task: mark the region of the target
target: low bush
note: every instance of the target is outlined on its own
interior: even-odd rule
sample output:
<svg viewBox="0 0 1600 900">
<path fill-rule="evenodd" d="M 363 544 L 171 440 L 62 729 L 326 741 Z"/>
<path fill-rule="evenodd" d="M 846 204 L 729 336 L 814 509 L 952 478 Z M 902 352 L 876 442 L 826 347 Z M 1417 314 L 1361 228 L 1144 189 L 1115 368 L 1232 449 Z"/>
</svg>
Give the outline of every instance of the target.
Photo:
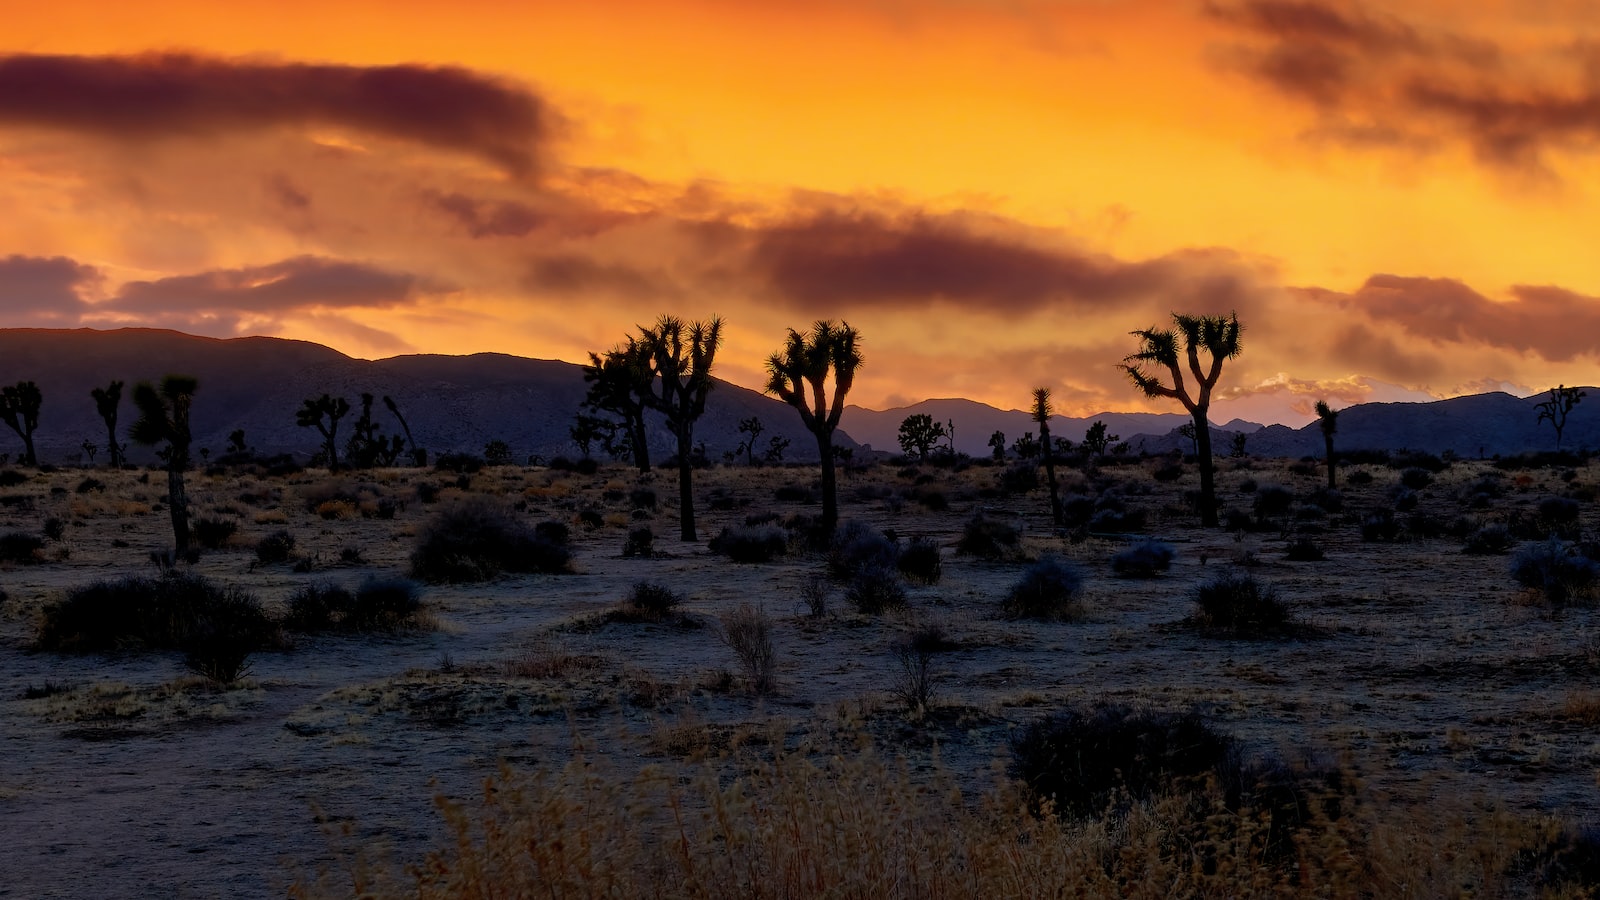
<svg viewBox="0 0 1600 900">
<path fill-rule="evenodd" d="M 788 547 L 788 533 L 777 525 L 767 524 L 763 525 L 727 526 L 709 544 L 709 549 L 714 553 L 725 555 L 734 562 L 747 563 L 764 563 L 786 554 Z"/>
<path fill-rule="evenodd" d="M 1558 539 L 1553 539 L 1527 545 L 1513 555 L 1510 568 L 1511 576 L 1523 587 L 1539 590 L 1550 603 L 1560 605 L 1580 599 L 1592 598 L 1600 578 L 1600 563 L 1577 552 Z"/>
<path fill-rule="evenodd" d="M 194 519 L 191 524 L 191 531 L 197 543 L 206 549 L 217 550 L 224 546 L 237 531 L 239 524 L 236 520 L 218 517 L 202 516 Z"/>
<path fill-rule="evenodd" d="M 1008 523 L 988 518 L 979 512 L 964 523 L 962 535 L 956 547 L 958 553 L 990 560 L 999 560 L 1014 554 L 1020 545 L 1020 531 Z"/>
<path fill-rule="evenodd" d="M 655 621 L 664 619 L 675 612 L 685 601 L 684 596 L 662 585 L 646 581 L 639 581 L 634 584 L 625 600 L 626 607 L 639 618 Z"/>
<path fill-rule="evenodd" d="M 1363 518 L 1360 528 L 1362 540 L 1368 542 L 1392 542 L 1400 536 L 1402 528 L 1391 510 L 1378 510 L 1368 514 Z"/>
<path fill-rule="evenodd" d="M 86 477 L 75 487 L 75 493 L 80 494 L 85 494 L 97 492 L 104 492 L 106 488 L 105 482 L 93 477 Z"/>
<path fill-rule="evenodd" d="M 37 534 L 13 531 L 0 534 L 0 563 L 7 563 L 27 565 L 42 562 L 45 538 Z"/>
<path fill-rule="evenodd" d="M 1193 621 L 1203 630 L 1226 633 L 1238 637 L 1254 637 L 1288 634 L 1295 628 L 1288 608 L 1279 598 L 1274 586 L 1247 573 L 1225 572 L 1198 586 L 1192 595 L 1197 608 Z"/>
<path fill-rule="evenodd" d="M 1053 619 L 1076 621 L 1083 617 L 1084 611 L 1078 599 L 1083 587 L 1084 579 L 1082 573 L 1073 565 L 1049 555 L 1027 566 L 1023 576 L 1009 591 L 1002 605 L 1003 613 L 1012 618 Z"/>
<path fill-rule="evenodd" d="M 772 619 L 762 610 L 746 602 L 720 617 L 717 633 L 719 640 L 733 651 L 738 659 L 753 693 L 764 695 L 772 693 L 776 688 L 776 658 L 772 637 Z"/>
<path fill-rule="evenodd" d="M 296 545 L 296 538 L 286 530 L 279 530 L 261 539 L 257 544 L 255 550 L 258 560 L 264 564 L 273 564 L 287 561 L 293 553 Z"/>
<path fill-rule="evenodd" d="M 622 555 L 629 558 L 636 557 L 647 558 L 653 556 L 653 544 L 654 538 L 653 529 L 648 525 L 642 525 L 630 529 L 624 543 Z"/>
<path fill-rule="evenodd" d="M 410 560 L 412 577 L 431 583 L 463 583 L 489 580 L 503 573 L 564 573 L 570 571 L 571 552 L 556 528 L 532 528 L 503 505 L 485 497 L 470 497 L 438 511 L 422 528 Z"/>
<path fill-rule="evenodd" d="M 1111 559 L 1112 571 L 1121 576 L 1133 578 L 1151 578 L 1165 572 L 1169 569 L 1176 552 L 1172 545 L 1156 540 L 1143 540 L 1130 545 L 1114 554 Z"/>
<path fill-rule="evenodd" d="M 1498 555 L 1507 553 L 1515 543 L 1508 527 L 1502 523 L 1490 523 L 1474 530 L 1466 539 L 1462 552 L 1471 555 Z"/>
<path fill-rule="evenodd" d="M 651 488 L 635 488 L 629 492 L 629 503 L 632 509 L 643 509 L 655 511 L 658 505 L 658 498 L 655 490 Z"/>
<path fill-rule="evenodd" d="M 48 540 L 58 542 L 62 540 L 65 534 L 66 521 L 60 517 L 50 516 L 45 519 L 41 527 L 41 532 Z"/>
<path fill-rule="evenodd" d="M 1428 470 L 1418 467 L 1412 467 L 1402 470 L 1400 477 L 1400 483 L 1407 488 L 1414 490 L 1419 490 L 1427 487 L 1432 484 L 1433 476 Z"/>
<path fill-rule="evenodd" d="M 1300 538 L 1291 542 L 1286 549 L 1285 556 L 1289 561 L 1308 562 L 1322 561 L 1326 558 L 1323 548 L 1316 542 L 1308 538 Z"/>
<path fill-rule="evenodd" d="M 1580 530 L 1581 504 L 1577 501 L 1566 497 L 1550 496 L 1540 500 L 1537 505 L 1537 519 L 1544 536 L 1557 537 L 1568 540 L 1576 539 Z"/>
<path fill-rule="evenodd" d="M 70 653 L 103 652 L 143 648 L 184 650 L 188 667 L 199 673 L 226 683 L 237 679 L 245 670 L 245 659 L 252 653 L 276 644 L 278 631 L 252 594 L 232 586 L 220 587 L 198 575 L 151 577 L 127 577 L 112 581 L 102 581 L 70 590 L 63 599 L 46 606 L 36 640 L 40 649 Z"/>
<path fill-rule="evenodd" d="M 1285 515 L 1290 511 L 1294 501 L 1294 493 L 1287 488 L 1277 485 L 1263 485 L 1254 493 L 1253 508 L 1257 516 L 1265 517 L 1273 517 Z"/>
<path fill-rule="evenodd" d="M 810 487 L 795 485 L 782 485 L 774 490 L 774 499 L 780 502 L 801 503 L 811 504 L 816 502 L 816 494 Z"/>
<path fill-rule="evenodd" d="M 901 550 L 897 543 L 865 522 L 858 520 L 848 520 L 836 528 L 829 545 L 829 569 L 835 578 L 846 579 L 865 568 L 878 568 L 894 571 L 897 567 Z"/>
<path fill-rule="evenodd" d="M 0 470 L 0 487 L 13 487 L 24 483 L 28 481 L 29 477 L 20 472 L 13 469 Z"/>
<path fill-rule="evenodd" d="M 482 458 L 466 453 L 442 453 L 435 461 L 435 470 L 441 472 L 451 472 L 459 474 L 473 474 L 481 471 L 485 464 Z"/>
<path fill-rule="evenodd" d="M 942 561 L 939 545 L 931 539 L 919 537 L 914 539 L 900 551 L 897 567 L 902 576 L 907 580 L 918 584 L 929 585 L 937 584 L 942 576 Z"/>
<path fill-rule="evenodd" d="M 891 563 L 871 561 L 852 571 L 845 585 L 845 597 L 861 614 L 878 615 L 887 609 L 904 606 L 907 601 L 907 594 L 896 567 Z"/>
</svg>

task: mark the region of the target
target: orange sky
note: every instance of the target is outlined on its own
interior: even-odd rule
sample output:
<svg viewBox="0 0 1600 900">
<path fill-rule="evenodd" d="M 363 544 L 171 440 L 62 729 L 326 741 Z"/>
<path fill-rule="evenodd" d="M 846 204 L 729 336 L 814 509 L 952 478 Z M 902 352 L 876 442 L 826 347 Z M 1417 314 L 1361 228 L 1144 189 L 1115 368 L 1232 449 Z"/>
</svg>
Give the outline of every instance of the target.
<svg viewBox="0 0 1600 900">
<path fill-rule="evenodd" d="M 1031 386 L 1051 386 L 1063 413 L 1147 408 L 1114 365 L 1135 347 L 1126 332 L 1183 312 L 1239 312 L 1246 351 L 1223 375 L 1233 399 L 1213 416 L 1304 422 L 1311 403 L 1442 396 L 1501 387 L 1525 394 L 1559 383 L 1592 383 L 1600 345 L 1600 255 L 1589 249 L 1600 213 L 1600 14 L 1578 2 L 1055 0 L 820 0 L 568 3 L 274 2 L 49 3 L 10 13 L 0 51 L 0 325 L 152 324 L 215 335 L 259 333 L 317 340 L 358 356 L 490 350 L 578 361 L 662 313 L 727 318 L 720 373 L 750 386 L 787 328 L 844 316 L 863 333 L 867 362 L 851 400 L 876 407 L 957 394 L 1004 407 L 1026 406 Z"/>
</svg>

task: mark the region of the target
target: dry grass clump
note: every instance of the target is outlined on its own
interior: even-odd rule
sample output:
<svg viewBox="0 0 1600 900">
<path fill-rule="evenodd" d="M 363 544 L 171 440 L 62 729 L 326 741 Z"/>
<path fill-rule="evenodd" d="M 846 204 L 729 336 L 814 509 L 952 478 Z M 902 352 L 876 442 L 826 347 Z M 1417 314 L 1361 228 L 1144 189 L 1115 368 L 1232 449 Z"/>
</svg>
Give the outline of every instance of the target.
<svg viewBox="0 0 1600 900">
<path fill-rule="evenodd" d="M 470 801 L 435 800 L 452 838 L 406 870 L 376 857 L 345 828 L 337 867 L 291 887 L 289 896 L 580 898 L 783 898 L 1044 897 L 1127 898 L 1304 897 L 1583 896 L 1583 862 L 1592 861 L 1593 847 L 1558 823 L 1450 802 L 1406 808 L 1361 796 L 1338 819 L 1313 814 L 1288 837 L 1292 847 L 1281 859 L 1263 855 L 1271 817 L 1248 805 L 1232 810 L 1216 792 L 1159 791 L 1113 817 L 1074 819 L 1032 813 L 1027 795 L 1010 783 L 979 796 L 966 795 L 947 771 L 919 778 L 865 750 L 818 759 L 791 752 L 763 760 L 742 752 L 734 775 L 710 762 L 689 778 L 676 766 L 649 766 L 632 779 L 581 753 L 564 766 L 521 772 L 505 767 Z"/>
<path fill-rule="evenodd" d="M 776 656 L 772 638 L 773 622 L 765 611 L 748 603 L 740 603 L 736 608 L 720 617 L 717 635 L 720 641 L 734 652 L 753 692 L 760 695 L 772 693 L 776 688 Z"/>
</svg>

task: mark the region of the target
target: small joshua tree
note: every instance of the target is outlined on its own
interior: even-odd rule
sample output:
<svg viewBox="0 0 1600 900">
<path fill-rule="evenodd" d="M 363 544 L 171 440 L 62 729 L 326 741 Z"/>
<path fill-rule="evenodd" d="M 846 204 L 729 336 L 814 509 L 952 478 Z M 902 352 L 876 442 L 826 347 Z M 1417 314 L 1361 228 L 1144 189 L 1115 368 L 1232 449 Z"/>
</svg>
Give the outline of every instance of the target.
<svg viewBox="0 0 1600 900">
<path fill-rule="evenodd" d="M 1567 388 L 1564 384 L 1550 390 L 1550 399 L 1535 406 L 1539 410 L 1536 424 L 1549 421 L 1556 432 L 1556 451 L 1560 450 L 1564 430 L 1571 411 L 1587 393 L 1577 387 Z"/>
<path fill-rule="evenodd" d="M 640 339 L 630 337 L 625 343 L 602 354 L 590 353 L 591 364 L 583 367 L 584 380 L 590 385 L 583 406 L 595 412 L 610 412 L 622 418 L 636 466 L 640 472 L 649 472 L 651 468 L 644 418 L 645 398 L 652 393 L 656 373 L 650 348 Z"/>
<path fill-rule="evenodd" d="M 190 465 L 190 447 L 192 439 L 190 412 L 193 396 L 197 388 L 197 380 L 191 376 L 169 375 L 162 380 L 159 389 L 144 381 L 136 385 L 132 399 L 141 416 L 130 429 L 130 437 L 137 443 L 159 447 L 158 454 L 166 464 L 169 492 L 168 501 L 177 554 L 182 557 L 189 549 L 188 506 L 183 474 Z"/>
<path fill-rule="evenodd" d="M 108 440 L 109 465 L 114 469 L 120 469 L 125 462 L 116 432 L 120 402 L 124 383 L 119 380 L 114 380 L 105 388 L 93 388 L 90 393 L 97 409 L 107 428 Z"/>
<path fill-rule="evenodd" d="M 350 404 L 342 397 L 333 399 L 326 393 L 318 398 L 305 400 L 301 409 L 296 412 L 296 422 L 301 427 L 315 427 L 324 438 L 324 446 L 330 472 L 338 468 L 338 452 L 336 438 L 339 420 L 350 411 Z"/>
<path fill-rule="evenodd" d="M 821 529 L 830 535 L 838 521 L 836 464 L 832 439 L 842 415 L 845 397 L 852 386 L 856 371 L 862 364 L 858 332 L 846 323 L 823 320 L 815 323 L 809 333 L 803 335 L 790 328 L 784 348 L 771 356 L 767 363 L 769 377 L 766 390 L 798 410 L 806 427 L 816 437 L 821 463 L 823 502 Z M 829 400 L 825 389 L 831 375 L 834 396 Z"/>
<path fill-rule="evenodd" d="M 944 425 L 935 421 L 929 414 L 913 414 L 905 418 L 899 427 L 898 440 L 903 452 L 908 455 L 915 452 L 919 462 L 926 462 L 936 442 L 948 436 Z"/>
<path fill-rule="evenodd" d="M 1040 426 L 1040 441 L 1050 497 L 1050 504 L 1053 524 L 1059 528 L 1063 523 L 1054 463 L 1054 449 L 1049 430 L 1049 419 L 1052 413 L 1049 388 L 1040 387 L 1035 389 L 1033 393 L 1034 403 L 1032 411 L 1033 418 Z"/>
<path fill-rule="evenodd" d="M 714 384 L 711 371 L 721 339 L 722 319 L 714 317 L 708 321 L 686 322 L 673 316 L 662 316 L 653 328 L 643 330 L 638 343 L 648 350 L 651 369 L 659 378 L 642 397 L 645 405 L 662 413 L 669 428 L 676 437 L 680 501 L 680 539 L 690 542 L 697 541 L 692 488 L 692 469 L 694 456 L 693 425 L 704 412 L 707 396 Z"/>
<path fill-rule="evenodd" d="M 1324 439 L 1329 491 L 1336 489 L 1336 465 L 1334 455 L 1334 439 L 1337 429 L 1338 412 L 1334 410 L 1324 400 L 1318 400 L 1315 405 L 1315 411 L 1318 418 L 1318 423 Z"/>
<path fill-rule="evenodd" d="M 741 420 L 738 426 L 738 433 L 748 435 L 740 444 L 739 449 L 745 453 L 747 465 L 754 465 L 754 447 L 759 437 L 766 428 L 758 417 L 754 416 Z"/>
<path fill-rule="evenodd" d="M 23 465 L 38 466 L 33 437 L 38 424 L 39 411 L 42 404 L 42 393 L 33 381 L 22 381 L 13 386 L 7 386 L 0 390 L 0 419 L 21 437 L 24 443 Z"/>
<path fill-rule="evenodd" d="M 1196 430 L 1197 454 L 1201 479 L 1200 509 L 1203 527 L 1215 527 L 1218 523 L 1208 415 L 1212 392 L 1219 378 L 1224 361 L 1241 353 L 1241 327 L 1234 313 L 1227 316 L 1195 316 L 1173 313 L 1174 329 L 1151 328 L 1132 332 L 1140 341 L 1140 349 L 1125 358 L 1121 366 L 1139 390 L 1149 397 L 1164 397 L 1178 400 L 1192 416 Z M 1184 376 L 1184 362 L 1195 381 L 1195 393 L 1191 394 Z M 1171 384 L 1163 384 L 1161 369 L 1171 376 Z M 1203 365 L 1199 356 L 1203 349 L 1210 359 Z M 1154 372 L 1145 369 L 1147 364 L 1153 364 Z"/>
<path fill-rule="evenodd" d="M 1082 447 L 1091 458 L 1103 455 L 1109 446 L 1120 439 L 1120 435 L 1109 435 L 1107 426 L 1103 421 L 1097 420 L 1088 428 L 1082 443 Z"/>
<path fill-rule="evenodd" d="M 992 449 L 993 458 L 997 461 L 1004 461 L 1006 452 L 1006 438 L 1002 431 L 997 430 L 992 433 L 987 445 Z"/>
<path fill-rule="evenodd" d="M 410 448 L 409 453 L 415 465 L 422 466 L 427 465 L 427 451 L 417 445 L 409 428 L 407 421 L 400 412 L 396 403 L 391 396 L 385 395 L 382 401 L 391 414 L 395 416 L 404 432 L 406 445 Z"/>
</svg>

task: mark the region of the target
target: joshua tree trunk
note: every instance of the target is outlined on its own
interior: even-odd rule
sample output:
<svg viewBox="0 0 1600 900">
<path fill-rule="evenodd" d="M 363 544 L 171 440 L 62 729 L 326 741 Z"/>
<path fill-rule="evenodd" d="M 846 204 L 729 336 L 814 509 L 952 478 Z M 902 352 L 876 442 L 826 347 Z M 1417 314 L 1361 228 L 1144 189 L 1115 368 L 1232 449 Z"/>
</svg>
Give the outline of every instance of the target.
<svg viewBox="0 0 1600 900">
<path fill-rule="evenodd" d="M 821 462 L 821 482 L 823 495 L 822 526 L 825 532 L 831 534 L 837 525 L 838 515 L 836 461 L 833 454 L 832 431 L 814 431 L 817 440 Z"/>
<path fill-rule="evenodd" d="M 1336 466 L 1334 457 L 1333 434 L 1325 434 L 1325 450 L 1329 490 L 1336 490 Z"/>
<path fill-rule="evenodd" d="M 680 429 L 677 434 L 678 442 L 678 475 L 680 499 L 680 540 L 687 542 L 696 542 L 697 537 L 692 487 L 692 436 L 687 429 Z"/>
<path fill-rule="evenodd" d="M 30 466 L 37 466 L 37 458 L 34 445 L 33 435 L 31 431 L 25 431 L 22 435 L 25 447 L 25 457 L 24 464 Z"/>
<path fill-rule="evenodd" d="M 181 557 L 188 553 L 190 533 L 187 498 L 183 470 L 170 464 L 168 468 L 169 504 L 170 514 L 175 540 L 176 552 Z"/>
<path fill-rule="evenodd" d="M 635 464 L 641 473 L 647 473 L 651 471 L 650 459 L 644 420 L 643 406 L 629 411 L 627 418 Z"/>
<path fill-rule="evenodd" d="M 1195 422 L 1197 454 L 1200 471 L 1201 511 L 1202 527 L 1216 527 L 1218 523 L 1217 507 L 1214 482 L 1214 467 L 1212 454 L 1211 435 L 1207 414 L 1209 405 L 1197 405 L 1193 413 Z"/>
</svg>

